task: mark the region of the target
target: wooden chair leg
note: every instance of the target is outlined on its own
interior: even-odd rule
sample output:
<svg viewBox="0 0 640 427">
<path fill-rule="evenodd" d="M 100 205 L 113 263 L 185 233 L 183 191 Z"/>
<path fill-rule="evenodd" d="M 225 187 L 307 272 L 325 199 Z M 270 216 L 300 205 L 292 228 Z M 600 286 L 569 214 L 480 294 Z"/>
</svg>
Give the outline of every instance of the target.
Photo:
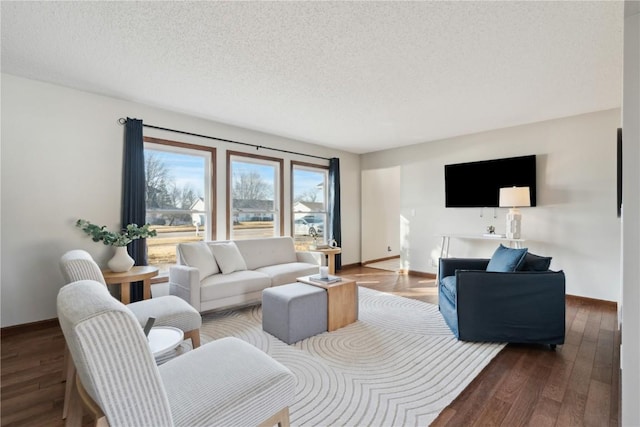
<svg viewBox="0 0 640 427">
<path fill-rule="evenodd" d="M 105 415 L 102 410 L 98 405 L 91 397 L 83 386 L 79 378 L 76 377 L 76 383 L 77 385 L 76 390 L 84 410 L 88 412 L 95 421 L 95 426 L 107 426 L 109 425 Z"/>
<path fill-rule="evenodd" d="M 65 423 L 65 427 L 82 427 L 83 409 L 83 404 L 77 388 L 75 385 L 75 374 L 74 379 L 67 381 L 67 388 L 70 383 L 74 385 L 69 392 L 69 395 L 65 394 L 65 409 L 66 413 L 65 415 L 66 419 Z"/>
<path fill-rule="evenodd" d="M 62 419 L 66 419 L 68 416 L 71 397 L 72 391 L 75 389 L 76 373 L 75 365 L 67 347 L 66 346 L 65 353 L 65 365 L 64 370 L 66 373 L 66 378 L 65 393 L 64 398 Z"/>
<path fill-rule="evenodd" d="M 193 349 L 197 348 L 201 345 L 199 329 L 195 329 L 197 330 L 192 330 L 184 333 L 185 340 L 186 339 L 191 339 Z"/>
<path fill-rule="evenodd" d="M 64 360 L 62 374 L 62 382 L 68 381 L 67 380 L 67 367 L 70 356 L 71 358 L 70 353 L 65 341 Z"/>
<path fill-rule="evenodd" d="M 281 413 L 281 418 L 278 423 L 278 427 L 290 427 L 289 409 L 288 407 L 282 410 Z"/>
<path fill-rule="evenodd" d="M 106 416 L 102 416 L 101 418 L 96 419 L 95 426 L 96 427 L 109 427 L 109 424 L 106 418 Z"/>
<path fill-rule="evenodd" d="M 281 410 L 270 417 L 261 423 L 260 422 L 259 427 L 272 427 L 277 424 L 280 427 L 290 427 L 289 410 L 290 408 L 286 407 Z"/>
</svg>

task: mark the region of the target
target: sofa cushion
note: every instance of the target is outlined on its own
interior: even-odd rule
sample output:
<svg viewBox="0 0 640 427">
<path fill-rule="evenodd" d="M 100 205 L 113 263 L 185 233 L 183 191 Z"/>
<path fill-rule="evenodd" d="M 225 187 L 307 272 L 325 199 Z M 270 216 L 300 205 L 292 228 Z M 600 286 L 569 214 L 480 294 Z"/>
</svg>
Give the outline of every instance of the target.
<svg viewBox="0 0 640 427">
<path fill-rule="evenodd" d="M 486 271 L 493 272 L 512 272 L 516 271 L 523 261 L 527 252 L 527 248 L 517 249 L 508 248 L 501 244 L 494 253 L 487 266 Z"/>
<path fill-rule="evenodd" d="M 549 270 L 552 257 L 545 257 L 537 255 L 531 253 L 527 253 L 525 257 L 523 262 L 518 270 L 521 271 L 545 271 Z"/>
<path fill-rule="evenodd" d="M 441 279 L 441 291 L 454 306 L 455 308 L 456 302 L 456 276 L 448 276 Z"/>
<path fill-rule="evenodd" d="M 280 264 L 292 263 L 297 261 L 297 257 L 293 240 L 291 237 L 273 237 L 269 238 L 240 240 L 236 241 L 237 246 L 245 260 L 249 270 L 255 270 L 262 267 Z"/>
<path fill-rule="evenodd" d="M 318 266 L 313 264 L 296 262 L 290 263 L 262 267 L 255 270 L 255 271 L 267 274 L 271 279 L 271 285 L 276 286 L 296 282 L 296 278 L 302 276 L 314 274 L 318 273 Z"/>
<path fill-rule="evenodd" d="M 218 243 L 210 244 L 209 246 L 222 273 L 226 275 L 238 271 L 247 270 L 247 266 L 243 257 L 234 242 L 226 242 L 224 243 Z"/>
<path fill-rule="evenodd" d="M 190 243 L 182 243 L 178 245 L 179 256 L 185 265 L 196 268 L 199 270 L 201 280 L 211 275 L 219 273 L 220 271 L 212 253 L 206 243 L 202 242 L 194 242 Z"/>
<path fill-rule="evenodd" d="M 247 270 L 243 271 L 237 271 L 226 275 L 222 274 L 212 275 L 201 282 L 200 297 L 203 302 L 241 295 L 263 290 L 270 287 L 271 283 L 270 277 L 263 273 Z"/>
</svg>

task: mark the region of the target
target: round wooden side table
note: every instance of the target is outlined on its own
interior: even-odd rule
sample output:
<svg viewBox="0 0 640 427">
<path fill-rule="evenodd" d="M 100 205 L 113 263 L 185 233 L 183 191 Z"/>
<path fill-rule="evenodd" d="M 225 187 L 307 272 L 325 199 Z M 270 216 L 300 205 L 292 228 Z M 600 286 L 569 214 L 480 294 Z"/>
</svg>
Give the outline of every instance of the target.
<svg viewBox="0 0 640 427">
<path fill-rule="evenodd" d="M 316 252 L 321 253 L 327 256 L 327 262 L 329 269 L 329 274 L 335 274 L 335 255 L 341 253 L 341 247 L 329 247 L 331 248 L 319 249 L 309 249 L 310 252 Z"/>
<path fill-rule="evenodd" d="M 143 299 L 151 299 L 151 294 L 150 287 L 152 278 L 158 275 L 159 270 L 157 267 L 149 266 L 134 266 L 129 271 L 123 272 L 113 272 L 108 269 L 102 270 L 103 276 L 107 285 L 120 284 L 121 296 L 121 302 L 128 305 L 130 302 L 130 284 L 134 282 L 143 281 Z"/>
</svg>

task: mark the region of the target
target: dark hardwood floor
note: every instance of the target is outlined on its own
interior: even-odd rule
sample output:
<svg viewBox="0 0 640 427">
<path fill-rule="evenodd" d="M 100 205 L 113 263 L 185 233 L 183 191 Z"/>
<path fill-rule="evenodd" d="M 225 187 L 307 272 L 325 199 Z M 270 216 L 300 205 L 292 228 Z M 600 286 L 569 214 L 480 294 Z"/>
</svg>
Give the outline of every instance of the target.
<svg viewBox="0 0 640 427">
<path fill-rule="evenodd" d="M 617 330 L 615 307 L 600 302 L 569 298 L 567 302 L 566 343 L 552 352 L 543 346 L 521 345 L 508 345 L 434 422 L 433 426 L 470 426 L 475 425 L 530 426 L 615 426 L 619 425 L 619 350 L 620 336 Z M 61 419 L 64 385 L 62 378 L 64 339 L 58 326 L 50 325 L 18 334 L 4 332 L 1 340 L 0 383 L 0 425 L 5 426 L 64 426 Z M 397 274 L 392 272 L 363 267 L 344 269 L 339 275 L 357 280 L 359 285 L 385 292 L 437 304 L 437 287 L 432 279 Z"/>
</svg>

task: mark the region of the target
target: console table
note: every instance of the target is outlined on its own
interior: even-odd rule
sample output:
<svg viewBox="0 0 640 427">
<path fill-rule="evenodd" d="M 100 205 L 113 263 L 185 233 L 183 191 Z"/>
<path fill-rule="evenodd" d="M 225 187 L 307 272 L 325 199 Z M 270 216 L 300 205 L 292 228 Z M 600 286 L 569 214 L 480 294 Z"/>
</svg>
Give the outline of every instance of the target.
<svg viewBox="0 0 640 427">
<path fill-rule="evenodd" d="M 507 242 L 510 247 L 514 247 L 518 249 L 523 247 L 522 246 L 526 239 L 511 239 L 501 235 L 494 235 L 496 236 L 478 234 L 480 235 L 452 234 L 447 235 L 441 235 L 441 258 L 448 258 L 450 239 L 453 238 L 467 240 L 488 240 L 502 242 Z"/>
</svg>

